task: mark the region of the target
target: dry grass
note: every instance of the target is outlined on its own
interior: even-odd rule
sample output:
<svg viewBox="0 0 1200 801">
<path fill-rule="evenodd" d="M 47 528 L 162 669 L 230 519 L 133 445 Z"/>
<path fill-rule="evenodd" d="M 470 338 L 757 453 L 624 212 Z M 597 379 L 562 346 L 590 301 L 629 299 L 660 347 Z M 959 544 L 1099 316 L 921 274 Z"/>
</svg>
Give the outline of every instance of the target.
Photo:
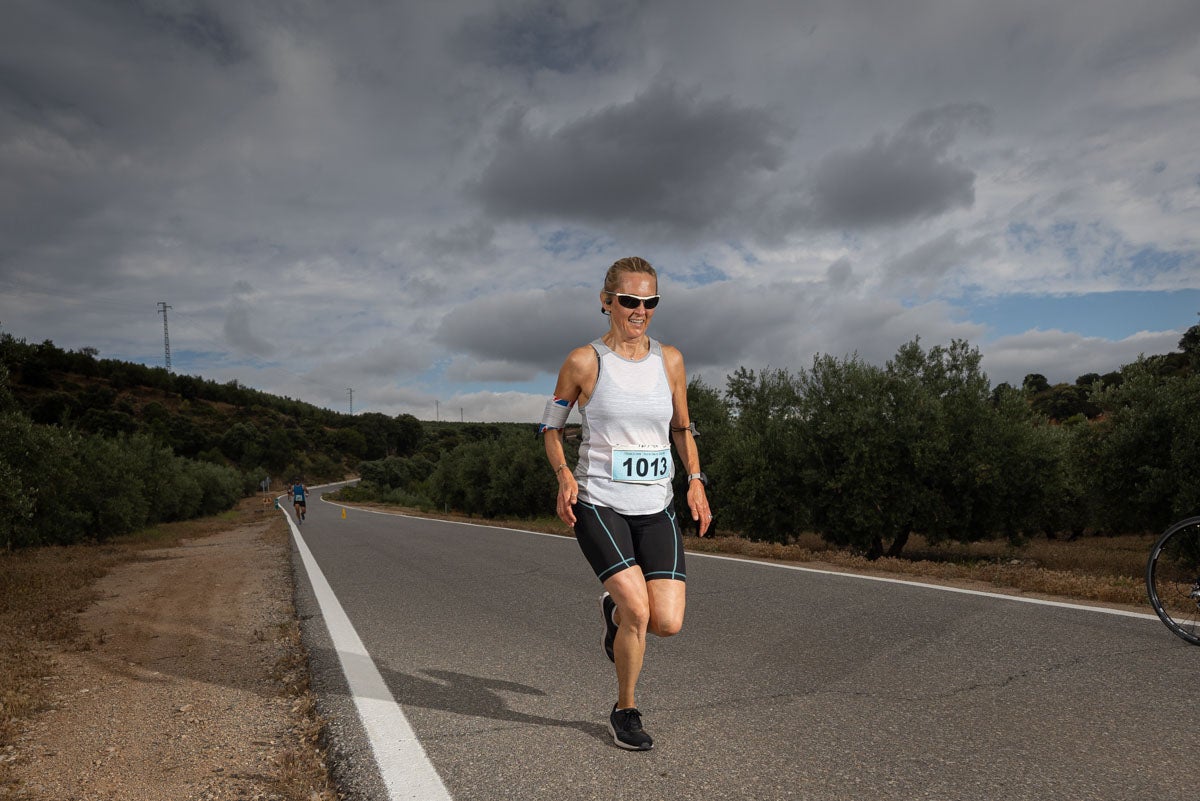
<svg viewBox="0 0 1200 801">
<path fill-rule="evenodd" d="M 868 561 L 865 557 L 827 546 L 814 535 L 807 535 L 790 545 L 758 543 L 736 537 L 686 538 L 689 550 L 732 554 L 826 567 L 868 574 L 898 576 L 925 581 L 1066 598 L 1083 601 L 1148 607 L 1143 576 L 1145 563 L 1154 540 L 1152 536 L 1092 537 L 1071 542 L 1038 540 L 1019 545 L 997 542 L 929 544 L 915 534 L 901 557 Z"/>
<path fill-rule="evenodd" d="M 335 801 L 339 798 L 328 771 L 325 748 L 325 721 L 318 715 L 315 697 L 311 691 L 308 658 L 295 608 L 289 602 L 290 618 L 278 627 L 277 635 L 286 648 L 275 666 L 273 676 L 286 696 L 292 699 L 292 742 L 278 759 L 273 788 L 283 797 L 297 801 Z M 286 543 L 291 534 L 281 517 L 276 514 L 276 523 L 271 526 L 270 536 L 279 537 Z M 294 574 L 289 582 L 294 587 Z"/>
<path fill-rule="evenodd" d="M 16 738 L 28 719 L 48 707 L 49 699 L 43 678 L 53 671 L 51 656 L 54 648 L 91 648 L 95 644 L 82 638 L 76 616 L 95 600 L 94 582 L 118 565 L 136 559 L 144 550 L 177 546 L 183 540 L 207 537 L 262 518 L 266 511 L 259 498 L 247 498 L 228 512 L 199 520 L 160 525 L 105 544 L 52 547 L 0 553 L 0 799 L 13 787 L 5 756 L 13 753 Z M 281 626 L 278 635 L 286 644 L 286 653 L 274 672 L 283 693 L 293 698 L 293 731 L 296 739 L 279 760 L 276 790 L 290 801 L 332 801 L 336 799 L 319 745 L 323 735 L 323 722 L 317 717 L 308 684 L 307 659 L 294 618 Z M 269 534 L 286 542 L 288 528 L 277 514 Z"/>
<path fill-rule="evenodd" d="M 293 741 L 278 759 L 277 766 L 278 772 L 273 782 L 274 789 L 286 798 L 298 801 L 337 801 L 338 796 L 328 771 L 324 746 L 325 723 L 317 713 L 315 697 L 310 690 L 307 653 L 302 641 L 300 628 L 297 621 L 293 620 L 281 627 L 280 634 L 288 649 L 276 666 L 275 675 L 287 696 L 293 699 L 291 709 L 293 721 L 292 729 Z"/>
<path fill-rule="evenodd" d="M 0 552 L 0 752 L 10 751 L 23 721 L 44 708 L 47 702 L 43 678 L 53 670 L 49 652 L 53 645 L 67 644 L 71 647 L 82 647 L 85 643 L 76 641 L 81 632 L 75 616 L 95 599 L 91 584 L 123 559 L 120 546 L 73 546 L 47 548 L 9 553 Z M 0 785 L 5 782 L 5 763 L 0 761 Z"/>
</svg>

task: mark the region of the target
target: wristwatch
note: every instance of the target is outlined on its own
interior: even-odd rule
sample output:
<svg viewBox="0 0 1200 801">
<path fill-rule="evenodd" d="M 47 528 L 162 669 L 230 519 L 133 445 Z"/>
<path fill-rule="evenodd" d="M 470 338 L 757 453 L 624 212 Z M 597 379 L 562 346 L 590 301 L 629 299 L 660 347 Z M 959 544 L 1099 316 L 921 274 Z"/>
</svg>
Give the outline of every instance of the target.
<svg viewBox="0 0 1200 801">
<path fill-rule="evenodd" d="M 708 482 L 706 474 L 703 472 L 693 473 L 687 475 L 687 482 L 689 483 L 693 480 L 698 479 L 706 488 Z"/>
</svg>

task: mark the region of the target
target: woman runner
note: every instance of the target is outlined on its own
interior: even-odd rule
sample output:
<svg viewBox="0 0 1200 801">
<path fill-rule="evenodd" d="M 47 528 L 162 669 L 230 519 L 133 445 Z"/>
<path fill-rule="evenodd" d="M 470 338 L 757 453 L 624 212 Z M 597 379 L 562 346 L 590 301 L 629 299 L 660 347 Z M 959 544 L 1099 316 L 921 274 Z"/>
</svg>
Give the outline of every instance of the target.
<svg viewBox="0 0 1200 801">
<path fill-rule="evenodd" d="M 681 533 L 672 508 L 674 464 L 669 446 L 672 440 L 688 475 L 687 503 L 703 537 L 712 518 L 687 405 L 685 367 L 680 351 L 651 339 L 646 332 L 659 301 L 655 268 L 639 256 L 617 260 L 608 270 L 600 297 L 602 313 L 609 316 L 609 330 L 600 338 L 571 352 L 560 370 L 553 399 L 549 401 L 539 430 L 544 436 L 545 452 L 558 477 L 557 515 L 574 530 L 579 545 L 605 590 L 600 599 L 606 656 L 615 663 L 619 695 L 610 713 L 609 728 L 617 746 L 631 750 L 650 750 L 654 739 L 643 729 L 634 691 L 643 664 L 647 631 L 664 638 L 679 633 L 684 619 L 686 578 Z M 583 420 L 579 460 L 573 472 L 565 461 L 561 433 L 571 406 L 578 402 Z"/>
</svg>

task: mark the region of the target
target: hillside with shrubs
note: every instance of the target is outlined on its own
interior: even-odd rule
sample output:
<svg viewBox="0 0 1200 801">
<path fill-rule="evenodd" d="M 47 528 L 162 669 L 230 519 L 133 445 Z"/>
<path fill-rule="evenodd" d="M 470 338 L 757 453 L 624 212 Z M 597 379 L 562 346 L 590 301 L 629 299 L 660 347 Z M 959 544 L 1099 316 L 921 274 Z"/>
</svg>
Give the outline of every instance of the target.
<svg viewBox="0 0 1200 801">
<path fill-rule="evenodd" d="M 251 389 L 234 381 L 222 383 L 119 360 L 99 358 L 94 349 L 62 350 L 49 341 L 31 344 L 7 334 L 0 336 L 0 548 L 106 540 L 149 525 L 211 514 L 231 507 L 236 500 L 258 490 L 266 478 L 277 491 L 296 476 L 311 484 L 343 478 L 354 472 L 359 461 L 410 451 L 422 435 L 421 423 L 410 416 L 395 418 L 380 414 L 347 415 Z"/>
</svg>

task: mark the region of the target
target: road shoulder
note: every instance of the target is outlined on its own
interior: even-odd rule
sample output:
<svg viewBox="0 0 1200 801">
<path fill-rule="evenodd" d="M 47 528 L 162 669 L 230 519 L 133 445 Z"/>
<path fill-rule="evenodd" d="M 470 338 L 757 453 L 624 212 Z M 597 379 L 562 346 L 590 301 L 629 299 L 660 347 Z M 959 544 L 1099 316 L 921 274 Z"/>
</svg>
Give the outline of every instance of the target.
<svg viewBox="0 0 1200 801">
<path fill-rule="evenodd" d="M 13 798 L 74 798 L 139 799 L 158 798 L 290 800 L 295 797 L 297 750 L 307 738 L 304 662 L 296 657 L 299 644 L 291 598 L 290 550 L 283 521 L 275 516 L 163 549 L 147 551 L 134 561 L 119 565 L 95 584 L 100 599 L 80 614 L 81 637 L 54 650 L 52 673 L 42 679 L 51 686 L 51 707 L 30 721 L 12 756 Z M 327 788 L 317 788 L 302 797 L 334 798 Z"/>
</svg>

